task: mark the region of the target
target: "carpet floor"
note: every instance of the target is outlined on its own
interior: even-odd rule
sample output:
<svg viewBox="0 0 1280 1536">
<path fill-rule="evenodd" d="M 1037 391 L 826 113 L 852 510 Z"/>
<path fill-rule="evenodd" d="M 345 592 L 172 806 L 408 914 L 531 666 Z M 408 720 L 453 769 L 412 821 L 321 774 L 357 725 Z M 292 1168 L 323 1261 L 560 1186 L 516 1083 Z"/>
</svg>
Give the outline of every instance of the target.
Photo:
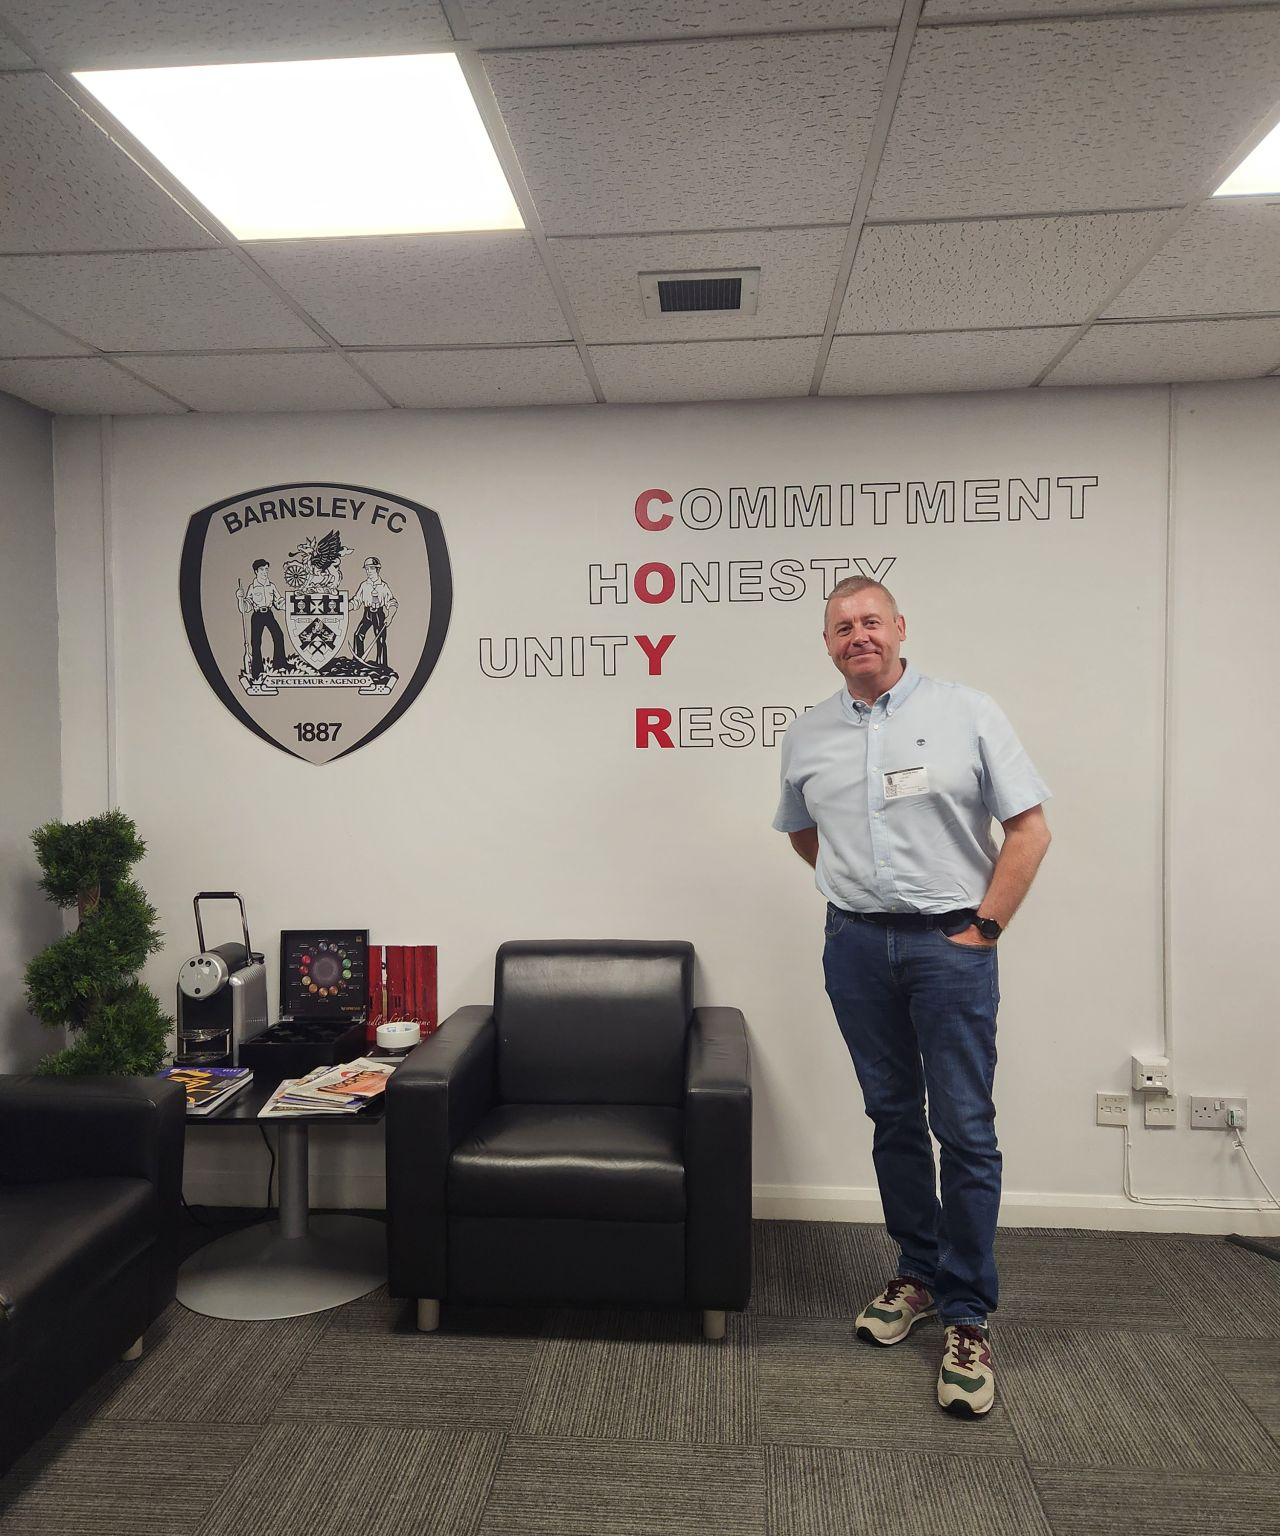
<svg viewBox="0 0 1280 1536">
<path fill-rule="evenodd" d="M 1275 1536 L 1280 1530 L 1280 1265 L 1214 1238 L 1010 1229 L 999 1237 L 1003 1303 L 992 1329 L 1000 1399 L 984 1421 L 955 1421 L 935 1407 L 940 1327 L 927 1323 L 890 1351 L 857 1342 L 850 1318 L 893 1272 L 893 1247 L 878 1227 L 800 1222 L 756 1223 L 754 1300 L 720 1344 L 705 1343 L 693 1314 L 445 1308 L 439 1334 L 417 1334 L 410 1305 L 378 1292 L 331 1312 L 282 1322 L 223 1322 L 172 1305 L 149 1331 L 142 1360 L 113 1367 L 0 1482 L 2 1536 L 1116 1536 Z"/>
</svg>

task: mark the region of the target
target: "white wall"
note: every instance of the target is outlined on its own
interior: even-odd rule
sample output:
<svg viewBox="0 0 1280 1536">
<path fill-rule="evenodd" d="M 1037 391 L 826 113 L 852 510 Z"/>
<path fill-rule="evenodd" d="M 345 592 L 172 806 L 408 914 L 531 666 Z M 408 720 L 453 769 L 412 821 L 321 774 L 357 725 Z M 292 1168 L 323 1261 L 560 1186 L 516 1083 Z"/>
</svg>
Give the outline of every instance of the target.
<svg viewBox="0 0 1280 1536">
<path fill-rule="evenodd" d="M 590 604 L 588 565 L 860 558 L 881 563 L 909 621 L 907 653 L 923 670 L 987 688 L 1003 703 L 1052 788 L 1055 846 L 1031 898 L 1001 948 L 1003 996 L 998 1104 L 1010 1219 L 1172 1227 L 1250 1225 L 1247 1215 L 1138 1209 L 1120 1199 L 1120 1134 L 1093 1127 L 1093 1092 L 1126 1086 L 1129 1054 L 1162 1041 L 1162 850 L 1165 605 L 1171 414 L 1168 390 L 1060 391 L 971 398 L 309 417 L 120 419 L 104 444 L 97 424 L 60 423 L 58 505 L 67 815 L 99 809 L 112 784 L 152 847 L 141 875 L 171 937 L 148 977 L 164 997 L 193 942 L 189 899 L 201 887 L 243 891 L 258 945 L 272 952 L 280 928 L 320 923 L 370 927 L 374 941 L 439 944 L 442 1009 L 491 997 L 493 948 L 504 938 L 567 935 L 687 936 L 698 947 L 698 1000 L 744 1007 L 755 1051 L 758 1209 L 769 1214 L 874 1215 L 868 1126 L 820 984 L 821 901 L 784 838 L 771 831 L 778 752 L 763 746 L 636 750 L 636 707 L 698 708 L 806 706 L 840 685 L 820 645 L 821 587 L 798 601 Z M 237 492 L 301 478 L 346 481 L 410 497 L 438 511 L 449 543 L 457 601 L 438 672 L 405 717 L 369 747 L 320 769 L 288 758 L 235 723 L 202 679 L 183 635 L 176 579 L 189 515 Z M 1049 517 L 909 524 L 896 497 L 878 526 L 860 491 L 852 527 L 815 528 L 642 530 L 632 512 L 641 490 L 710 488 L 779 487 L 802 485 L 1098 477 L 1073 517 L 1060 487 Z M 1222 512 L 1233 478 L 1265 484 L 1268 467 L 1253 444 L 1275 426 L 1277 393 L 1267 385 L 1178 395 L 1174 599 L 1199 611 L 1197 538 L 1218 540 L 1214 582 L 1262 581 L 1275 524 Z M 1176 976 L 1175 1005 L 1202 987 L 1219 1009 L 1174 1016 L 1179 1089 L 1251 1093 L 1251 1148 L 1264 1167 L 1280 1164 L 1276 1045 L 1261 1024 L 1264 978 L 1231 970 L 1232 1004 L 1196 961 Z M 478 665 L 482 638 L 675 634 L 657 678 L 631 640 L 614 676 L 486 678 Z M 1220 1138 L 1135 1129 L 1138 1187 L 1204 1198 L 1254 1195 Z M 1216 765 L 1186 734 L 1205 706 L 1195 647 L 1177 666 L 1175 769 L 1174 871 L 1182 881 Z M 253 1198 L 259 1152 L 210 1135 L 192 1157 L 193 1191 L 203 1198 Z M 315 1157 L 318 1195 L 376 1196 L 378 1148 L 333 1131 L 338 1147 Z M 1253 424 L 1236 459 L 1217 450 L 1224 399 Z M 1208 850 L 1229 888 L 1233 847 Z M 1227 669 L 1230 617 L 1213 638 Z M 1249 622 L 1265 624 L 1261 590 Z"/>
<path fill-rule="evenodd" d="M 24 1070 L 62 1042 L 26 1013 L 23 974 L 28 959 L 62 932 L 59 915 L 36 887 L 40 872 L 30 841 L 31 830 L 59 814 L 58 622 L 53 511 L 52 427 L 47 413 L 0 393 L 0 529 L 4 530 L 0 571 L 0 719 L 4 720 L 0 737 L 0 837 L 0 1071 Z"/>
</svg>

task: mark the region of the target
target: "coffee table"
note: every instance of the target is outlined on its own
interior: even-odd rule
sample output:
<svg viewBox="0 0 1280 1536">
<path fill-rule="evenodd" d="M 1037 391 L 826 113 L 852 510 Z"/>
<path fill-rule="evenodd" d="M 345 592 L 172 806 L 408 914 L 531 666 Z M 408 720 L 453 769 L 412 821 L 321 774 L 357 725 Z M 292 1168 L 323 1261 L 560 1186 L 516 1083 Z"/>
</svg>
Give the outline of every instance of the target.
<svg viewBox="0 0 1280 1536">
<path fill-rule="evenodd" d="M 379 1125 L 385 1112 L 381 1099 L 356 1115 L 303 1115 L 258 1122 L 258 1112 L 270 1097 L 271 1087 L 254 1082 L 211 1115 L 187 1116 L 188 1124 L 220 1128 L 262 1123 L 278 1131 L 279 1217 L 215 1239 L 192 1255 L 179 1269 L 176 1298 L 190 1310 L 213 1317 L 242 1320 L 285 1318 L 324 1311 L 367 1294 L 385 1281 L 387 1272 L 385 1223 L 351 1215 L 312 1215 L 309 1206 L 309 1130 L 314 1124 Z"/>
</svg>

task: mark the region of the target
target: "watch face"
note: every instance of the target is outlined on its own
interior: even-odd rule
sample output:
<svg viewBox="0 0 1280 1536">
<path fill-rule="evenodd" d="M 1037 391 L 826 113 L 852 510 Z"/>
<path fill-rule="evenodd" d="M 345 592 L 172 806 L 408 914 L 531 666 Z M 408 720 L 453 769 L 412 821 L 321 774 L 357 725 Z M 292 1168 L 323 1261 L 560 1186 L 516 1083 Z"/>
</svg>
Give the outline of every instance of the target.
<svg viewBox="0 0 1280 1536">
<path fill-rule="evenodd" d="M 983 936 L 990 940 L 997 940 L 1003 930 L 998 921 L 992 918 L 975 918 L 975 925 Z"/>
</svg>

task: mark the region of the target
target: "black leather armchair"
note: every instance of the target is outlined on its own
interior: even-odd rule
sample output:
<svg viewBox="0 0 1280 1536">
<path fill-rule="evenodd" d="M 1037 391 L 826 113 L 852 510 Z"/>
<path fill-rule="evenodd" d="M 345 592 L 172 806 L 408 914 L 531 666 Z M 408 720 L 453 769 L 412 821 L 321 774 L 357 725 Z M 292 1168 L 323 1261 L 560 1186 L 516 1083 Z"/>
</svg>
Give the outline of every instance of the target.
<svg viewBox="0 0 1280 1536">
<path fill-rule="evenodd" d="M 745 1024 L 738 1009 L 691 1007 L 693 946 L 682 942 L 548 941 L 506 943 L 497 954 L 494 1005 L 464 1007 L 410 1054 L 388 1084 L 386 1110 L 388 1242 L 391 1293 L 418 1300 L 418 1327 L 437 1327 L 440 1302 L 687 1307 L 701 1311 L 707 1337 L 723 1337 L 726 1311 L 745 1307 L 750 1292 L 751 1096 Z"/>
<path fill-rule="evenodd" d="M 138 1357 L 145 1328 L 174 1296 L 185 1127 L 185 1096 L 175 1084 L 148 1079 L 0 1076 L 0 1474 L 114 1359 Z"/>
</svg>

